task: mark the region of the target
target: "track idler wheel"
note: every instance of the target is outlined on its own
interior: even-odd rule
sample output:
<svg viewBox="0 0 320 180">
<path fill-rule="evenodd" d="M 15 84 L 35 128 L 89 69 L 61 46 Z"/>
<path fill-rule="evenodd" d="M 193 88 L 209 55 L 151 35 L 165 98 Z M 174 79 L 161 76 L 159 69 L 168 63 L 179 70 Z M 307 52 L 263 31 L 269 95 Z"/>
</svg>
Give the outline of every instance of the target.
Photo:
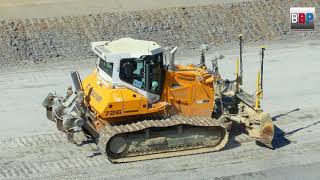
<svg viewBox="0 0 320 180">
<path fill-rule="evenodd" d="M 119 135 L 120 136 L 116 136 L 112 138 L 108 144 L 107 149 L 108 154 L 109 154 L 114 157 L 118 157 L 125 151 L 127 147 L 127 143 L 124 137 L 123 137 Z"/>
</svg>

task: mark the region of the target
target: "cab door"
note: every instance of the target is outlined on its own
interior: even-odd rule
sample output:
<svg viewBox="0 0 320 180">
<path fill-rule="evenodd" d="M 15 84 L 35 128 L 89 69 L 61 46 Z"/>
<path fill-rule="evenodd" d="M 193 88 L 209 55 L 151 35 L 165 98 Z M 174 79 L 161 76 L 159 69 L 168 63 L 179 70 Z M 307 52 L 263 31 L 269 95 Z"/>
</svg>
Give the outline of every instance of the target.
<svg viewBox="0 0 320 180">
<path fill-rule="evenodd" d="M 162 91 L 164 73 L 163 72 L 162 56 L 158 55 L 154 55 L 156 56 L 147 56 L 146 59 L 146 85 L 147 97 L 149 101 L 149 104 L 151 104 L 160 100 L 160 96 Z"/>
</svg>

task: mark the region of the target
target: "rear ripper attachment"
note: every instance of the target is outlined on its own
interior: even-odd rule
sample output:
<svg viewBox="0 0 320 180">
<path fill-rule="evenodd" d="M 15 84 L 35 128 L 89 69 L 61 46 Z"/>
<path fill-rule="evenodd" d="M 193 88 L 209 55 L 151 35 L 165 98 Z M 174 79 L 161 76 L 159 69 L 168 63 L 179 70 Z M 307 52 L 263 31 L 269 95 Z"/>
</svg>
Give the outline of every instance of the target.
<svg viewBox="0 0 320 180">
<path fill-rule="evenodd" d="M 84 93 L 82 90 L 81 80 L 78 72 L 71 72 L 71 77 L 73 84 L 75 88 L 75 93 L 70 86 L 67 90 L 66 96 L 61 96 L 51 93 L 50 92 L 41 105 L 46 109 L 47 118 L 55 122 L 58 130 L 66 133 L 69 141 L 75 143 L 73 137 L 74 133 L 83 131 L 89 137 L 94 138 L 94 139 L 99 137 L 99 135 L 92 123 L 92 119 L 96 119 L 95 118 L 92 113 L 84 103 L 85 98 L 84 97 Z"/>
</svg>

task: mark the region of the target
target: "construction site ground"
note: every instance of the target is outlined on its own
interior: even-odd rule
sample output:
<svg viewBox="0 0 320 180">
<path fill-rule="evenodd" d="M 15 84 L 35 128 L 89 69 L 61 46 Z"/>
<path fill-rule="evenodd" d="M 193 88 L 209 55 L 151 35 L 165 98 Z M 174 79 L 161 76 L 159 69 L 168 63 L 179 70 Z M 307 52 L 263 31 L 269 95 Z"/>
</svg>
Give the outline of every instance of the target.
<svg viewBox="0 0 320 180">
<path fill-rule="evenodd" d="M 320 80 L 319 71 L 320 43 L 319 22 L 314 31 L 303 32 L 291 31 L 289 21 L 289 7 L 294 6 L 316 6 L 316 15 L 320 18 L 319 9 L 320 1 L 262 0 L 243 1 L 239 0 L 203 0 L 141 1 L 137 4 L 127 0 L 109 1 L 95 0 L 90 1 L 78 0 L 57 1 L 43 0 L 0 0 L 0 123 L 0 179 L 144 179 L 319 179 L 320 159 Z M 259 47 L 263 44 L 267 47 L 264 71 L 264 90 L 262 104 L 263 109 L 271 114 L 275 127 L 274 150 L 258 145 L 246 135 L 236 132 L 231 134 L 230 141 L 222 151 L 204 154 L 122 164 L 111 164 L 105 156 L 95 153 L 95 144 L 86 141 L 77 146 L 68 142 L 65 135 L 59 132 L 53 123 L 46 119 L 45 111 L 41 105 L 43 99 L 49 91 L 64 94 L 71 84 L 70 71 L 77 70 L 83 78 L 95 68 L 95 60 L 90 48 L 90 41 L 110 40 L 125 37 L 154 40 L 164 47 L 179 46 L 176 63 L 187 64 L 192 63 L 196 64 L 200 61 L 199 48 L 202 42 L 213 46 L 206 54 L 208 67 L 211 67 L 210 58 L 221 53 L 226 57 L 219 61 L 219 69 L 222 76 L 231 80 L 235 78 L 235 61 L 239 53 L 237 42 L 239 32 L 245 36 L 244 61 L 244 89 L 254 95 L 256 77 L 259 67 Z M 77 135 L 79 143 L 83 136 Z"/>
<path fill-rule="evenodd" d="M 165 159 L 146 161 L 123 164 L 111 164 L 106 157 L 101 155 L 91 156 L 95 148 L 95 144 L 85 143 L 79 147 L 67 142 L 65 135 L 57 131 L 54 124 L 46 119 L 44 110 L 41 106 L 41 102 L 48 92 L 54 90 L 58 93 L 65 93 L 66 86 L 71 84 L 69 73 L 72 70 L 78 70 L 84 78 L 95 66 L 94 59 L 83 60 L 80 64 L 69 61 L 31 65 L 23 65 L 11 68 L 1 69 L 0 78 L 1 100 L 1 118 L 3 123 L 0 128 L 0 179 L 13 178 L 71 178 L 96 179 L 105 178 L 122 179 L 126 178 L 135 179 L 163 179 L 168 177 L 176 179 L 201 179 L 229 177 L 231 179 L 240 179 L 253 177 L 262 179 L 283 177 L 298 179 L 305 177 L 316 179 L 319 175 L 316 169 L 320 167 L 320 139 L 320 119 L 319 106 L 320 96 L 318 91 L 320 79 L 317 73 L 320 64 L 317 60 L 320 55 L 320 41 L 297 41 L 287 42 L 268 42 L 265 66 L 265 82 L 263 106 L 265 111 L 271 112 L 276 128 L 275 141 L 275 150 L 258 146 L 245 135 L 233 134 L 225 149 L 220 152 Z M 246 45 L 244 59 L 245 70 L 244 79 L 245 88 L 254 93 L 255 78 L 259 60 L 258 51 L 258 43 Z M 220 72 L 226 77 L 234 78 L 235 60 L 237 56 L 236 45 L 213 50 L 206 55 L 208 59 L 217 53 L 225 54 L 225 59 L 220 61 Z M 200 57 L 196 54 L 190 57 L 177 56 L 177 63 L 198 63 Z"/>
</svg>

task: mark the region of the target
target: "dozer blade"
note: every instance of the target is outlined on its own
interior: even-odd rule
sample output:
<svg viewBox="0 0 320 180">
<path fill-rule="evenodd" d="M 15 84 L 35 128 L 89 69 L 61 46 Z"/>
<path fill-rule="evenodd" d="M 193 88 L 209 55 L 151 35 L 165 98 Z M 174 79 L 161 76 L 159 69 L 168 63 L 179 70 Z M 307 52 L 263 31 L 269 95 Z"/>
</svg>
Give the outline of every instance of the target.
<svg viewBox="0 0 320 180">
<path fill-rule="evenodd" d="M 225 146 L 228 141 L 228 132 L 224 127 L 220 126 L 217 120 L 211 118 L 195 117 L 188 117 L 177 115 L 167 118 L 162 119 L 160 118 L 155 119 L 153 118 L 136 121 L 136 122 L 127 124 L 117 125 L 106 124 L 99 132 L 100 136 L 98 144 L 100 151 L 107 155 L 112 163 L 120 163 L 154 159 L 188 155 L 211 152 L 220 150 Z"/>
<path fill-rule="evenodd" d="M 274 134 L 274 127 L 272 121 L 272 119 L 268 113 L 262 112 L 260 114 L 260 120 L 259 135 L 259 139 L 258 141 L 262 143 L 271 148 L 273 148 L 272 146 L 272 142 Z"/>
<path fill-rule="evenodd" d="M 238 114 L 234 115 L 225 115 L 226 118 L 231 120 L 239 124 L 240 124 L 244 125 L 249 137 L 262 143 L 270 148 L 274 148 L 272 146 L 272 142 L 274 134 L 274 127 L 272 121 L 272 119 L 268 113 L 264 112 L 261 110 L 255 110 L 249 106 L 243 103 L 239 103 L 239 109 L 241 109 Z"/>
</svg>

